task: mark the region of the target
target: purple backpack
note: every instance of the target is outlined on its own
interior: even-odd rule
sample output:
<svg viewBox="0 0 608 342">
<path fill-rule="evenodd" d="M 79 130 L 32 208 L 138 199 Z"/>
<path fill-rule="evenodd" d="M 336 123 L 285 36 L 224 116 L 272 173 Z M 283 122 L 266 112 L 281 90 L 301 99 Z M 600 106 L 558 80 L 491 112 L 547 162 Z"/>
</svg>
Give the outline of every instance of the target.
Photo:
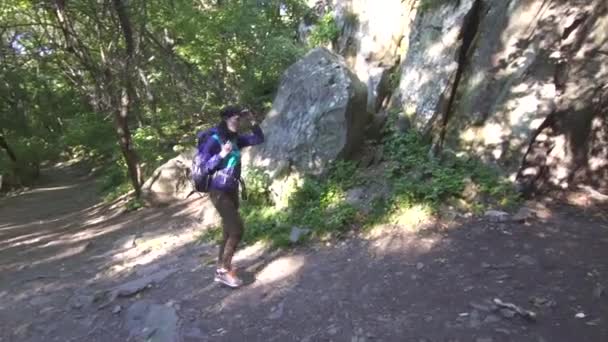
<svg viewBox="0 0 608 342">
<path fill-rule="evenodd" d="M 193 158 L 192 162 L 191 173 L 191 177 L 195 191 L 200 192 L 208 192 L 211 179 L 212 175 L 206 172 L 204 166 L 206 161 L 202 149 L 205 143 L 212 135 L 217 133 L 217 129 L 218 128 L 214 127 L 207 130 L 199 132 L 197 135 L 197 150 Z"/>
</svg>

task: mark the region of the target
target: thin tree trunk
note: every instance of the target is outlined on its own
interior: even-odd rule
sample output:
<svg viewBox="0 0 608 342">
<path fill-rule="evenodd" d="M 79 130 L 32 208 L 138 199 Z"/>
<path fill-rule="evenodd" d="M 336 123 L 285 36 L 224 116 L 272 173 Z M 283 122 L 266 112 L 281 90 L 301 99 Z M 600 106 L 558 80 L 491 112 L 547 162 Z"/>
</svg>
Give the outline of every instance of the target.
<svg viewBox="0 0 608 342">
<path fill-rule="evenodd" d="M 15 163 L 17 162 L 17 158 L 14 152 L 8 143 L 3 135 L 0 135 L 0 147 L 5 150 L 12 162 Z"/>
<path fill-rule="evenodd" d="M 121 98 L 118 104 L 118 108 L 115 112 L 115 120 L 116 130 L 119 140 L 119 144 L 127 165 L 129 177 L 134 188 L 136 196 L 139 197 L 141 193 L 142 176 L 137 154 L 133 147 L 133 144 L 127 118 L 128 118 L 129 98 L 128 92 L 124 89 L 123 89 Z"/>
<path fill-rule="evenodd" d="M 128 126 L 128 119 L 132 113 L 138 119 L 138 114 L 133 113 L 136 94 L 133 84 L 135 57 L 135 42 L 133 38 L 132 26 L 128 15 L 126 6 L 122 0 L 114 0 L 113 4 L 119 19 L 125 42 L 127 56 L 126 56 L 124 77 L 123 81 L 122 94 L 120 102 L 119 109 L 115 111 L 116 115 L 116 125 L 122 151 L 126 161 L 130 177 L 136 193 L 137 198 L 141 194 L 142 176 L 137 154 L 133 147 L 130 130 Z"/>
</svg>

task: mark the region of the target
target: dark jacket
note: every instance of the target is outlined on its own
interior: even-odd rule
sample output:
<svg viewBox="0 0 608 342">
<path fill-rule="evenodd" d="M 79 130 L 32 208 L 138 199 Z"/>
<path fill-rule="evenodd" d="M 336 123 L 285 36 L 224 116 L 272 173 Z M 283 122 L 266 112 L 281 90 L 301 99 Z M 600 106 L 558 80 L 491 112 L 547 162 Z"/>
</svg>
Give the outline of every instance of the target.
<svg viewBox="0 0 608 342">
<path fill-rule="evenodd" d="M 256 145 L 260 144 L 264 142 L 264 135 L 259 125 L 255 125 L 252 129 L 252 133 L 248 134 L 239 135 L 232 141 L 233 145 L 233 150 L 226 158 L 221 158 L 219 154 L 223 143 L 225 143 L 217 133 L 210 135 L 204 143 L 199 147 L 203 157 L 205 171 L 213 175 L 210 184 L 210 189 L 225 191 L 237 191 L 241 174 L 240 150 L 245 147 Z"/>
</svg>

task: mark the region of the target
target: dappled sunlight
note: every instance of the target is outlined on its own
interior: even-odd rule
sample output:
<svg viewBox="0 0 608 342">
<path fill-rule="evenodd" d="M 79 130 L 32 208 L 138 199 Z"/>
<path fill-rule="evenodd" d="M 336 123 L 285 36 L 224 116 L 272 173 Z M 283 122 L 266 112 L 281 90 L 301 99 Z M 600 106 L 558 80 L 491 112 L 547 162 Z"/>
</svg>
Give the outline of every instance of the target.
<svg viewBox="0 0 608 342">
<path fill-rule="evenodd" d="M 240 291 L 232 293 L 223 298 L 220 302 L 220 307 L 237 307 L 245 305 L 252 306 L 258 306 L 261 300 L 255 297 L 262 296 L 261 302 L 267 303 L 282 297 L 297 285 L 307 263 L 307 256 L 299 254 L 285 256 L 279 257 L 271 261 L 255 274 L 255 282 L 248 287 Z"/>
<path fill-rule="evenodd" d="M 430 206 L 425 204 L 416 204 L 409 207 L 404 207 L 400 208 L 394 213 L 390 215 L 389 221 L 394 224 L 399 226 L 408 231 L 417 231 L 423 224 L 430 223 L 433 218 L 432 214 L 432 210 Z"/>
<path fill-rule="evenodd" d="M 134 268 L 149 265 L 160 260 L 165 259 L 186 246 L 191 244 L 197 240 L 197 230 L 185 229 L 163 233 L 158 233 L 154 232 L 146 234 L 133 240 L 134 247 L 119 248 L 108 252 L 94 258 L 102 258 L 109 257 L 108 268 L 102 269 L 98 277 L 110 278 L 119 276 L 124 272 Z"/>
<path fill-rule="evenodd" d="M 297 274 L 305 264 L 306 258 L 300 255 L 291 255 L 289 256 L 284 256 L 272 261 L 256 274 L 256 279 L 258 283 L 255 284 L 260 286 L 278 282 Z"/>
<path fill-rule="evenodd" d="M 23 194 L 34 194 L 52 191 L 65 190 L 72 189 L 78 186 L 78 184 L 72 184 L 70 185 L 59 186 L 53 187 L 40 187 L 30 190 Z"/>
<path fill-rule="evenodd" d="M 369 234 L 368 239 L 370 239 L 369 250 L 370 254 L 375 258 L 381 258 L 390 255 L 400 255 L 405 258 L 415 258 L 431 251 L 440 240 L 440 237 L 430 236 L 422 237 L 411 231 L 402 230 L 398 227 L 393 226 L 391 227 L 380 227 L 373 233 Z"/>
<path fill-rule="evenodd" d="M 234 257 L 234 263 L 238 265 L 260 259 L 268 252 L 271 246 L 268 242 L 264 241 L 259 241 L 251 245 L 245 246 L 239 250 Z"/>
<path fill-rule="evenodd" d="M 29 266 L 37 266 L 43 264 L 60 261 L 68 258 L 73 257 L 86 251 L 90 244 L 88 241 L 87 243 L 83 243 L 76 246 L 63 249 L 58 253 L 46 258 L 36 260 L 30 262 Z"/>
</svg>

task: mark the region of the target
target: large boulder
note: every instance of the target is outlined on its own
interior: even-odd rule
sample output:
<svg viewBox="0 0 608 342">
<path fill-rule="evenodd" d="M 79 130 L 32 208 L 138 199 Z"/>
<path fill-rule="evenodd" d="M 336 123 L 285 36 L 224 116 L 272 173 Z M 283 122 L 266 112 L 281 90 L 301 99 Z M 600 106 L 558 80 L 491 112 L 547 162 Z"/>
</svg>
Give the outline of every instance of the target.
<svg viewBox="0 0 608 342">
<path fill-rule="evenodd" d="M 189 177 L 192 160 L 195 150 L 191 149 L 170 160 L 156 169 L 148 180 L 142 185 L 142 199 L 152 205 L 164 205 L 173 203 L 176 201 L 185 199 L 188 195 L 194 189 Z"/>
<path fill-rule="evenodd" d="M 261 169 L 269 175 L 272 182 L 271 191 L 277 204 L 284 204 L 289 193 L 304 175 L 320 175 L 326 172 L 331 162 L 339 158 L 348 158 L 353 156 L 363 143 L 366 126 L 369 122 L 370 116 L 366 110 L 367 94 L 365 85 L 350 71 L 341 57 L 323 48 L 316 48 L 287 69 L 283 76 L 272 108 L 261 125 L 266 137 L 265 144 L 253 148 L 243 154 L 243 166 Z"/>
<path fill-rule="evenodd" d="M 153 207 L 185 204 L 188 206 L 194 206 L 194 217 L 198 219 L 202 226 L 216 226 L 220 221 L 219 214 L 209 199 L 208 195 L 203 193 L 191 193 L 194 189 L 191 181 L 189 177 L 192 158 L 196 149 L 190 149 L 173 158 L 157 168 L 149 179 L 142 185 L 142 198 L 148 205 Z"/>
</svg>

